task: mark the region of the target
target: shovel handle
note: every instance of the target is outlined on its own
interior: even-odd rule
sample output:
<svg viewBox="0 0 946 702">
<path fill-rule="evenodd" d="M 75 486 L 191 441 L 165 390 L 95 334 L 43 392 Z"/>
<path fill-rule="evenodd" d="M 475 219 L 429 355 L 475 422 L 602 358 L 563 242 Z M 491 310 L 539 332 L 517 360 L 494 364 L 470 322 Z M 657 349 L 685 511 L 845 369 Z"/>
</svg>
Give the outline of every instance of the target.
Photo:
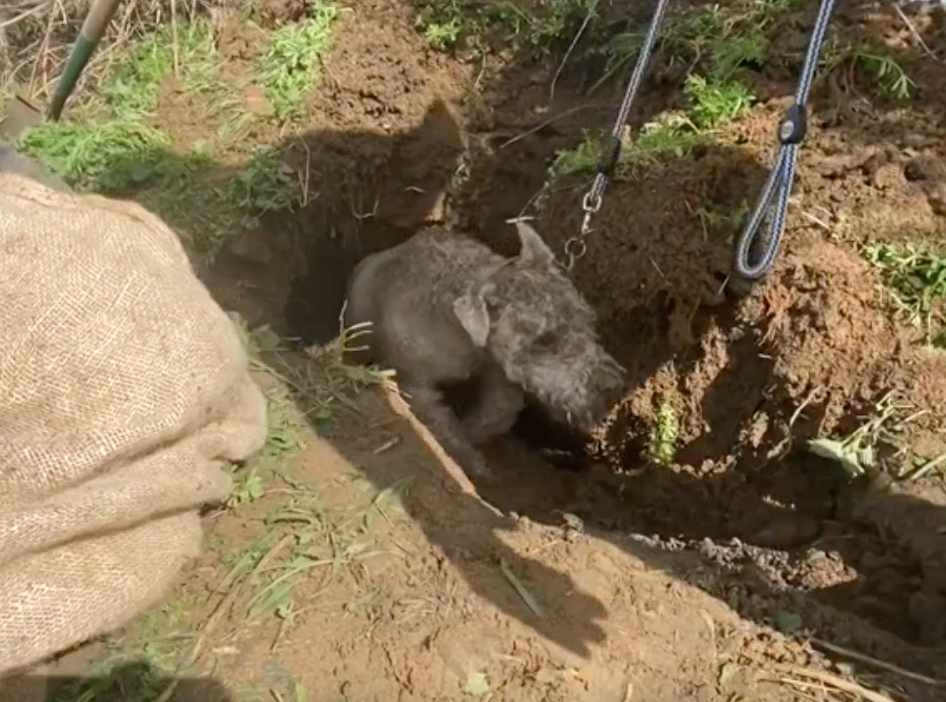
<svg viewBox="0 0 946 702">
<path fill-rule="evenodd" d="M 81 74 L 94 52 L 122 0 L 93 0 L 80 32 L 58 82 L 48 110 L 48 115 L 51 120 L 58 121 L 67 100 L 73 91 Z"/>
</svg>

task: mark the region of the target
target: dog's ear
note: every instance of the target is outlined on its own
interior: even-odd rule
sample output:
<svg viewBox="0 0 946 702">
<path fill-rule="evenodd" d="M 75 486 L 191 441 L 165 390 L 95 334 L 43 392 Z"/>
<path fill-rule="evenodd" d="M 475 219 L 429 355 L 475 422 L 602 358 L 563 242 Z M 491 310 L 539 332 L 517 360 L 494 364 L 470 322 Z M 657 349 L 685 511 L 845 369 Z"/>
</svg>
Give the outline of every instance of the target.
<svg viewBox="0 0 946 702">
<path fill-rule="evenodd" d="M 491 284 L 487 284 L 465 294 L 453 301 L 453 311 L 458 320 L 476 347 L 485 347 L 489 336 L 491 323 L 486 296 L 492 288 Z"/>
<path fill-rule="evenodd" d="M 521 241 L 521 250 L 518 260 L 524 264 L 532 266 L 548 266 L 554 262 L 554 254 L 541 237 L 530 225 L 522 221 L 517 221 L 515 225 Z"/>
</svg>

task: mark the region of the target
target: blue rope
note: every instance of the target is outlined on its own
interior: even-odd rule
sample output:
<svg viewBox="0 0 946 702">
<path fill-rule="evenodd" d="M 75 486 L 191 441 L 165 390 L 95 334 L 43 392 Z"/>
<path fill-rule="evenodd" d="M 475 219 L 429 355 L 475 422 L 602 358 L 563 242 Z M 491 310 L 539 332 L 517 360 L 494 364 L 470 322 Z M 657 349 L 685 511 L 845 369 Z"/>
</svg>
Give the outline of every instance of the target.
<svg viewBox="0 0 946 702">
<path fill-rule="evenodd" d="M 807 134 L 807 100 L 820 59 L 826 33 L 834 10 L 835 0 L 822 0 L 807 51 L 793 105 L 784 114 L 778 130 L 779 147 L 775 164 L 764 186 L 755 210 L 736 244 L 733 268 L 738 277 L 751 281 L 761 280 L 774 264 L 784 228 L 789 198 L 794 182 L 798 147 Z M 604 161 L 600 164 L 592 186 L 583 199 L 584 216 L 579 236 L 569 239 L 564 246 L 568 258 L 566 269 L 571 269 L 576 261 L 586 253 L 585 237 L 591 233 L 591 219 L 599 211 L 610 176 L 620 157 L 622 132 L 651 57 L 669 0 L 659 0 L 612 130 L 610 147 Z M 946 0 L 894 0 L 899 5 L 920 4 L 946 6 Z M 761 254 L 757 263 L 750 262 L 750 256 L 761 247 Z M 767 217 L 771 217 L 768 232 L 762 232 L 761 228 Z"/>
<path fill-rule="evenodd" d="M 835 0 L 822 0 L 805 59 L 794 103 L 784 114 L 778 130 L 779 147 L 775 164 L 760 195 L 756 208 L 736 244 L 733 268 L 737 276 L 748 281 L 757 281 L 763 278 L 773 266 L 784 229 L 789 198 L 794 182 L 798 147 L 805 137 L 807 130 L 807 111 L 806 104 L 814 76 L 819 63 L 825 34 L 833 12 Z M 946 0 L 895 0 L 898 5 L 922 4 L 936 6 L 946 6 Z M 762 225 L 769 218 L 768 231 L 762 231 Z M 749 258 L 758 253 L 758 261 L 754 263 Z"/>
<path fill-rule="evenodd" d="M 733 268 L 736 275 L 750 281 L 757 281 L 764 277 L 774 264 L 785 222 L 789 198 L 793 186 L 799 145 L 804 140 L 807 130 L 807 112 L 806 103 L 819 62 L 826 32 L 835 6 L 835 0 L 822 0 L 808 48 L 793 105 L 784 114 L 778 129 L 779 147 L 775 164 L 762 190 L 756 208 L 736 244 Z M 770 220 L 768 231 L 762 232 L 762 225 L 768 216 Z M 755 248 L 758 253 L 758 261 L 754 263 L 750 260 Z"/>
</svg>

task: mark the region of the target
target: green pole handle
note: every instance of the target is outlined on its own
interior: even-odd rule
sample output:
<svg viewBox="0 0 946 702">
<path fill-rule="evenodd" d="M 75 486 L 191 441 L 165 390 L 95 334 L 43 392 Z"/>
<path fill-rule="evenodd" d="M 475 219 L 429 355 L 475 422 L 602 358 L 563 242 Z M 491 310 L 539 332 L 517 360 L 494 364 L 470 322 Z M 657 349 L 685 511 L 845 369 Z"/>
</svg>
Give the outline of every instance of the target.
<svg viewBox="0 0 946 702">
<path fill-rule="evenodd" d="M 80 32 L 58 82 L 48 110 L 48 115 L 51 120 L 58 121 L 67 100 L 73 91 L 83 70 L 94 52 L 122 0 L 94 0 L 84 21 Z"/>
</svg>

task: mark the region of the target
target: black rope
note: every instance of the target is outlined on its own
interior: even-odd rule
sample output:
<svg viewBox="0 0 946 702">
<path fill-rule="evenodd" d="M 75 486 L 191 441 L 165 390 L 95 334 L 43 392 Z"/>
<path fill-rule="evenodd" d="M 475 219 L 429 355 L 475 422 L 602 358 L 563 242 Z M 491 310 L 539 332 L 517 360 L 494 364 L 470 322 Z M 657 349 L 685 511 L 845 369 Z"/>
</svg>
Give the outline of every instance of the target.
<svg viewBox="0 0 946 702">
<path fill-rule="evenodd" d="M 657 40 L 669 0 L 658 0 L 647 34 L 639 54 L 606 146 L 604 156 L 598 165 L 596 176 L 589 191 L 585 194 L 582 205 L 584 213 L 584 217 L 579 236 L 571 238 L 565 243 L 565 252 L 568 257 L 566 268 L 571 269 L 577 259 L 584 255 L 586 248 L 584 239 L 591 231 L 591 218 L 601 209 L 603 196 L 613 171 L 620 159 L 622 146 L 622 131 L 629 117 L 632 106 L 642 82 Z"/>
</svg>

